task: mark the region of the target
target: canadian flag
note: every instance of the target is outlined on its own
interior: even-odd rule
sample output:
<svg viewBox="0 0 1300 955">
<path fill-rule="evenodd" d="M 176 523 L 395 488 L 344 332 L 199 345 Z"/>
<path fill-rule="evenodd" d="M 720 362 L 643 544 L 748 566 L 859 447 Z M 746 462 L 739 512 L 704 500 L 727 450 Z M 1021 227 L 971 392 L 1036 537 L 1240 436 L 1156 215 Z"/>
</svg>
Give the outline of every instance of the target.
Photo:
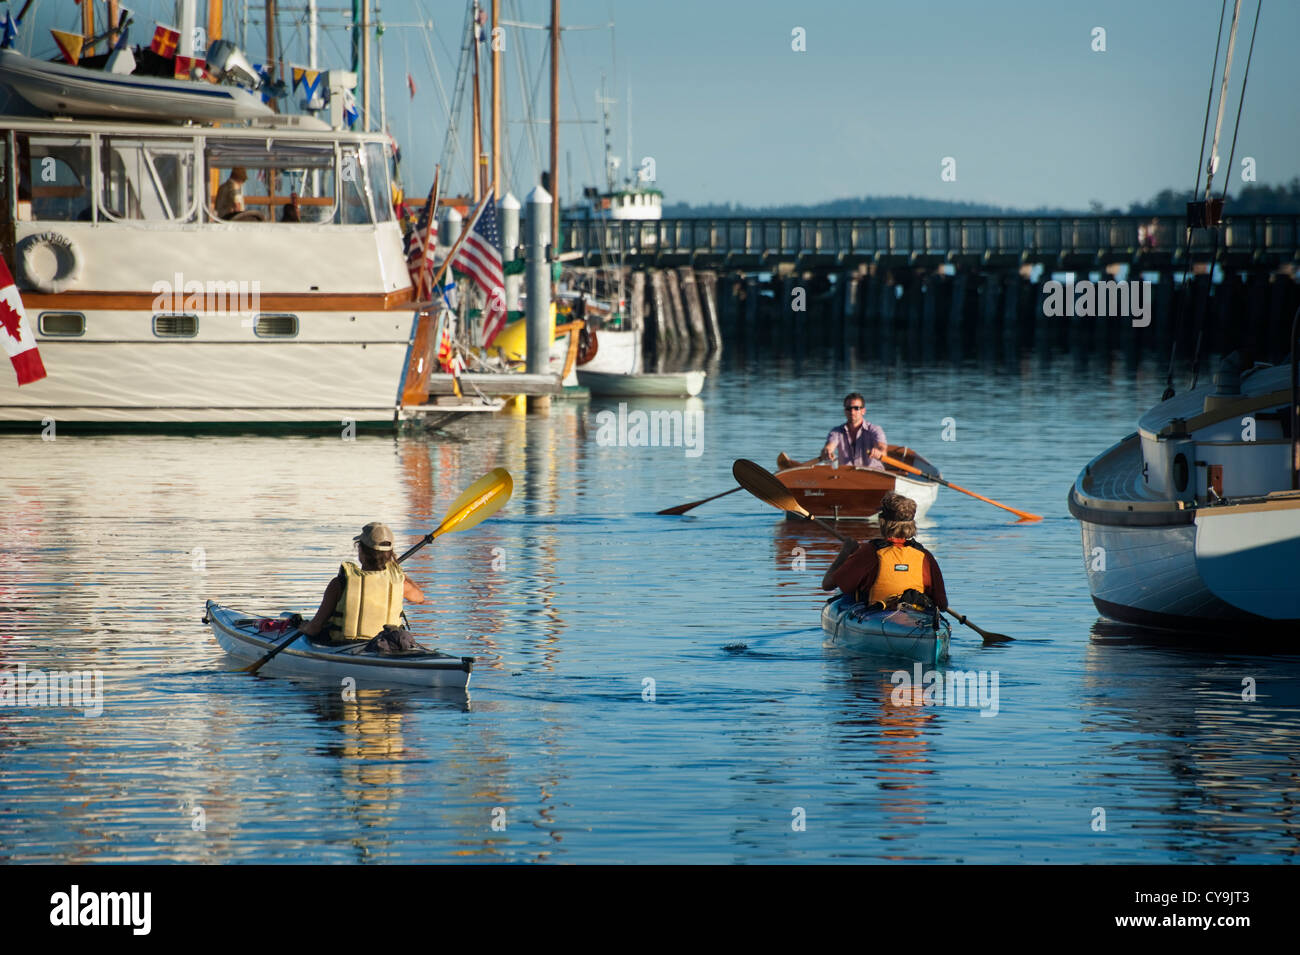
<svg viewBox="0 0 1300 955">
<path fill-rule="evenodd" d="M 17 375 L 19 385 L 35 382 L 47 376 L 34 338 L 25 321 L 25 311 L 14 280 L 5 262 L 0 258 L 0 337 Z"/>
</svg>

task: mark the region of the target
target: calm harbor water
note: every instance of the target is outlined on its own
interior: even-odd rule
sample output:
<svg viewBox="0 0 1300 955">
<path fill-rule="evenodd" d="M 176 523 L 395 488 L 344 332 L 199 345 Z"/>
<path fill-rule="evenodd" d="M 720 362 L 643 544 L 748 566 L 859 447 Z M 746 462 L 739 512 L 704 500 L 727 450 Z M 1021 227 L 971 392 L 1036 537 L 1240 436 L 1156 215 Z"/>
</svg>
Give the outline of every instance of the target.
<svg viewBox="0 0 1300 955">
<path fill-rule="evenodd" d="M 617 402 L 559 403 L 548 418 L 505 415 L 456 424 L 439 436 L 357 438 L 0 437 L 0 669 L 102 671 L 103 714 L 34 706 L 0 708 L 0 860 L 8 862 L 820 862 L 1289 862 L 1300 849 L 1296 746 L 1300 731 L 1300 656 L 1170 648 L 1125 630 L 1098 627 L 1065 494 L 1081 464 L 1132 428 L 1163 388 L 1163 366 L 1115 359 L 1038 355 L 1008 363 L 904 366 L 900 361 L 728 361 L 714 371 L 699 402 L 653 405 L 704 411 L 700 448 L 603 446 L 595 417 Z M 654 511 L 730 488 L 732 460 L 814 455 L 849 389 L 866 393 L 869 418 L 934 461 L 949 480 L 1047 518 L 1029 526 L 992 507 L 943 489 L 920 537 L 940 557 L 954 608 L 1017 641 L 985 649 L 969 629 L 955 629 L 950 669 L 998 673 L 997 716 L 971 708 L 893 705 L 892 664 L 822 650 L 820 576 L 838 544 L 814 528 L 789 522 L 742 491 L 675 518 Z M 338 686 L 235 673 L 200 620 L 206 598 L 262 614 L 312 609 L 362 523 L 384 519 L 404 541 L 434 527 L 458 491 L 495 465 L 515 475 L 515 498 L 489 523 L 439 540 L 407 565 L 432 602 L 409 613 L 427 643 L 479 658 L 468 695 L 369 689 L 346 701 Z M 941 440 L 947 417 L 957 440 Z"/>
</svg>

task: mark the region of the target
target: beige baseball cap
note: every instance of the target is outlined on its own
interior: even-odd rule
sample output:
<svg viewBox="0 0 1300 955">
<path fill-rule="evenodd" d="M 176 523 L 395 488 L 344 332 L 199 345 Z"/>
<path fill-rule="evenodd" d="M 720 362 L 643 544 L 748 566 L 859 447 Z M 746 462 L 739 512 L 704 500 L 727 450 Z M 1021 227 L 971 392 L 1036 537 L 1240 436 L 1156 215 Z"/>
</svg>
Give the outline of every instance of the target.
<svg viewBox="0 0 1300 955">
<path fill-rule="evenodd" d="M 378 522 L 371 522 L 364 526 L 360 535 L 353 538 L 354 542 L 359 542 L 372 550 L 382 552 L 393 550 L 393 535 L 391 531 L 385 524 Z"/>
</svg>

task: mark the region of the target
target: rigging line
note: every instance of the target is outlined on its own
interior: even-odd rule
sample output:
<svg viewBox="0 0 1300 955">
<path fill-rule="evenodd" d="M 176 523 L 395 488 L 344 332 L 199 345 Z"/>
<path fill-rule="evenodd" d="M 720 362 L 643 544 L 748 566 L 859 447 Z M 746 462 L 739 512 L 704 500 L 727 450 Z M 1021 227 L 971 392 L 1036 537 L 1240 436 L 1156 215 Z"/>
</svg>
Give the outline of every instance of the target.
<svg viewBox="0 0 1300 955">
<path fill-rule="evenodd" d="M 1166 387 L 1161 400 L 1168 400 L 1174 396 L 1173 379 L 1178 348 L 1179 332 L 1186 317 L 1188 278 L 1191 265 L 1190 257 L 1193 229 L 1189 220 L 1185 226 L 1183 279 L 1180 284 L 1180 296 L 1166 380 Z M 1192 200 L 1195 200 L 1199 192 L 1201 170 L 1205 163 L 1205 147 L 1208 136 L 1208 124 L 1212 106 L 1218 57 L 1221 47 L 1227 0 L 1222 0 L 1220 20 L 1216 37 L 1216 48 L 1210 77 L 1202 139 L 1198 156 Z"/>
<path fill-rule="evenodd" d="M 562 34 L 560 43 L 562 56 L 564 61 L 574 103 L 575 112 L 579 117 L 582 115 L 570 66 L 570 59 L 564 51 L 564 39 Z M 587 164 L 589 177 L 599 186 L 599 180 L 592 165 L 590 149 L 584 125 L 579 121 L 584 150 L 584 156 Z M 605 246 L 605 230 L 599 228 L 600 256 L 603 263 L 608 258 Z M 560 197 L 556 196 L 553 201 L 558 202 Z"/>
<path fill-rule="evenodd" d="M 518 65 L 518 73 L 520 88 L 520 99 L 525 113 L 527 138 L 516 147 L 521 152 L 525 145 L 531 148 L 534 170 L 534 180 L 542 164 L 541 149 L 533 122 L 536 109 L 535 97 L 541 81 L 541 74 L 546 59 L 539 60 L 539 68 L 531 86 L 532 96 L 530 96 L 528 54 L 526 44 L 521 35 L 515 43 Z M 518 16 L 518 0 L 510 0 L 511 6 Z M 522 164 L 517 160 L 512 164 L 514 168 L 519 168 Z"/>
<path fill-rule="evenodd" d="M 1199 192 L 1201 170 L 1205 164 L 1205 148 L 1208 135 L 1208 127 L 1213 99 L 1215 77 L 1217 73 L 1217 63 L 1222 41 L 1223 24 L 1226 16 L 1226 6 L 1227 0 L 1222 0 L 1221 14 L 1216 41 L 1216 47 L 1207 95 L 1207 102 L 1205 115 L 1203 123 L 1203 134 L 1199 152 L 1193 192 L 1193 199 Z"/>
<path fill-rule="evenodd" d="M 435 86 L 447 121 L 450 122 L 451 109 L 447 94 L 429 38 L 430 32 L 439 37 L 441 45 L 446 53 L 446 44 L 441 39 L 441 31 L 435 30 L 433 19 L 425 19 L 425 29 L 420 29 L 420 34 L 435 82 Z M 420 14 L 427 18 L 428 16 L 423 0 L 416 0 Z"/>
<path fill-rule="evenodd" d="M 1241 115 L 1244 104 L 1244 98 L 1262 4 L 1262 0 L 1258 0 L 1256 14 L 1247 61 L 1243 75 L 1243 83 L 1239 100 L 1238 112 L 1234 124 L 1233 137 L 1228 164 L 1225 168 L 1223 191 L 1220 200 L 1225 203 L 1235 154 L 1235 148 Z M 1201 351 L 1204 334 L 1204 319 L 1198 330 L 1198 335 L 1192 363 L 1192 375 L 1190 388 L 1194 389 L 1198 382 Z M 1210 261 L 1212 271 L 1219 249 L 1220 227 L 1214 227 L 1213 232 L 1213 244 Z M 1207 194 L 1210 187 L 1207 180 Z M 1211 270 L 1211 282 L 1213 274 Z"/>
</svg>

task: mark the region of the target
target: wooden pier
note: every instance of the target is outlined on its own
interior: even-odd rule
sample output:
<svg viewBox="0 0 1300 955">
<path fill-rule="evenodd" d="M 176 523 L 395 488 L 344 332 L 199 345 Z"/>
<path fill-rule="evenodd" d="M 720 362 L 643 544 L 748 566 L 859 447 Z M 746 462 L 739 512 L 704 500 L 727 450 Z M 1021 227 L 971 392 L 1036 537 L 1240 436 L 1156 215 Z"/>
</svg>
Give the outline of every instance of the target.
<svg viewBox="0 0 1300 955">
<path fill-rule="evenodd" d="M 1188 250 L 1183 217 L 925 218 L 861 219 L 677 219 L 641 222 L 567 221 L 566 246 L 577 252 L 574 273 L 596 276 L 621 257 L 633 326 L 644 330 L 649 368 L 669 370 L 695 366 L 724 347 L 792 352 L 824 346 L 870 350 L 883 345 L 917 349 L 918 354 L 959 358 L 975 349 L 1023 347 L 1169 349 L 1175 337 L 1190 352 L 1199 334 L 1205 355 L 1245 348 L 1258 360 L 1279 361 L 1288 354 L 1287 334 L 1300 298 L 1295 272 L 1300 261 L 1300 215 L 1227 217 L 1215 250 L 1207 232 L 1198 229 Z M 1149 324 L 1141 327 L 1121 317 L 1059 317 L 1045 309 L 1049 283 L 1065 272 L 1083 281 L 1150 281 Z"/>
</svg>

